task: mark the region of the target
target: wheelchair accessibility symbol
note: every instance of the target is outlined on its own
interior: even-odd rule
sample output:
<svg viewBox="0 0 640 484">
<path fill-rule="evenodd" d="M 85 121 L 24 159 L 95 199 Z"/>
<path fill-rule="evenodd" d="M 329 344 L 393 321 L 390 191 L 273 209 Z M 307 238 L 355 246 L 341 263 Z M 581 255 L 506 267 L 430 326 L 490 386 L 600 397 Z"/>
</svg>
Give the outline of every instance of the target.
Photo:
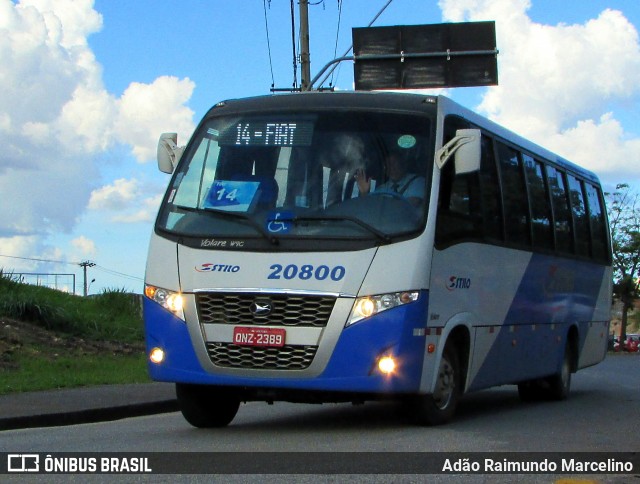
<svg viewBox="0 0 640 484">
<path fill-rule="evenodd" d="M 266 228 L 269 233 L 278 234 L 284 234 L 288 233 L 291 229 L 293 225 L 291 221 L 293 220 L 294 216 L 293 212 L 283 212 L 272 212 L 268 214 Z"/>
</svg>

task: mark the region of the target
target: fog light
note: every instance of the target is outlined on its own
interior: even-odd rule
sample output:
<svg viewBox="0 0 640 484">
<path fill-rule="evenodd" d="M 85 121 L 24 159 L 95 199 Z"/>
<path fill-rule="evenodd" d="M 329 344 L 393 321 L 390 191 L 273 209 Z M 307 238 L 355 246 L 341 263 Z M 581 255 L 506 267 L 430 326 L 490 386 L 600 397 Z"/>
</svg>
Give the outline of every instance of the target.
<svg viewBox="0 0 640 484">
<path fill-rule="evenodd" d="M 165 355 L 164 350 L 160 349 L 162 348 L 155 347 L 150 351 L 149 356 L 150 361 L 156 364 L 160 364 L 164 361 Z"/>
<path fill-rule="evenodd" d="M 386 356 L 379 359 L 378 367 L 381 372 L 388 375 L 393 374 L 396 368 L 396 363 L 393 357 L 389 356 Z"/>
</svg>

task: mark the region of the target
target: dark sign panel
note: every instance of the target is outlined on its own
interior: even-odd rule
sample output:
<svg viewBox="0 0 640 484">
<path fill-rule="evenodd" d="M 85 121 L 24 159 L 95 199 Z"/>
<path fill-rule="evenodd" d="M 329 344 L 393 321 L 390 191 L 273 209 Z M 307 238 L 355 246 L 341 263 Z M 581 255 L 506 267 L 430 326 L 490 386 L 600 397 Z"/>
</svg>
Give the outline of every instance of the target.
<svg viewBox="0 0 640 484">
<path fill-rule="evenodd" d="M 495 22 L 473 22 L 440 24 L 363 28 L 352 29 L 355 64 L 355 86 L 357 90 L 437 88 L 497 85 L 498 81 L 497 70 L 497 55 L 495 29 Z"/>
</svg>

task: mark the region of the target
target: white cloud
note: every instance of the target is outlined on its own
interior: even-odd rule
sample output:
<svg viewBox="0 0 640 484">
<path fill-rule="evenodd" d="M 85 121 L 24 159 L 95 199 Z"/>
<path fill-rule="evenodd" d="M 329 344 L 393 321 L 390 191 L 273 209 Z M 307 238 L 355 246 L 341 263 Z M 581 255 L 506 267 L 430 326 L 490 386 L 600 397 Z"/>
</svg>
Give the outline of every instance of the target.
<svg viewBox="0 0 640 484">
<path fill-rule="evenodd" d="M 106 150 L 115 142 L 112 125 L 117 115 L 114 98 L 102 89 L 94 89 L 86 85 L 78 85 L 66 103 L 62 106 L 58 117 L 53 127 L 56 131 L 57 138 L 66 152 L 73 155 L 91 154 Z"/>
<path fill-rule="evenodd" d="M 193 126 L 192 118 L 194 113 L 184 105 L 191 97 L 195 84 L 189 79 L 180 80 L 174 77 L 162 76 L 149 85 L 132 82 L 117 104 L 118 110 L 118 118 L 115 124 L 116 133 L 120 140 L 132 146 L 134 154 L 139 161 L 148 161 L 155 158 L 158 138 L 160 133 L 177 130 L 182 136 L 190 136 Z"/>
<path fill-rule="evenodd" d="M 640 154 L 636 149 L 640 140 L 631 138 L 616 118 L 611 107 L 638 98 L 640 91 L 640 46 L 636 29 L 620 11 L 606 9 L 595 18 L 581 24 L 544 25 L 533 21 L 527 14 L 532 2 L 528 0 L 441 0 L 439 4 L 447 21 L 465 21 L 496 20 L 500 86 L 488 89 L 478 108 L 496 121 L 578 163 L 598 171 L 599 174 L 621 176 L 624 180 L 640 178 Z"/>
<path fill-rule="evenodd" d="M 88 208 L 94 210 L 121 210 L 127 207 L 130 203 L 136 199 L 138 190 L 138 181 L 134 179 L 127 180 L 125 179 L 117 179 L 110 185 L 105 186 L 93 191 L 89 201 Z"/>
<path fill-rule="evenodd" d="M 93 9 L 94 0 L 19 0 L 17 8 L 26 10 L 33 9 L 32 17 L 44 20 L 52 43 L 59 44 L 67 49 L 72 49 L 76 47 L 83 47 L 87 45 L 86 38 L 89 34 L 100 30 L 102 26 L 102 16 Z"/>
<path fill-rule="evenodd" d="M 71 241 L 71 245 L 81 253 L 81 258 L 92 257 L 96 256 L 96 247 L 95 242 L 83 236 L 79 236 L 81 237 L 76 238 Z"/>
<path fill-rule="evenodd" d="M 162 197 L 162 193 L 156 196 L 145 198 L 140 202 L 138 210 L 113 216 L 112 222 L 125 223 L 152 222 L 156 216 Z"/>
<path fill-rule="evenodd" d="M 111 184 L 95 190 L 91 193 L 90 201 L 88 206 L 90 210 L 100 211 L 110 216 L 110 221 L 116 223 L 128 223 L 151 222 L 155 218 L 162 196 L 162 189 L 151 184 L 143 186 L 137 179 L 117 179 Z"/>
<path fill-rule="evenodd" d="M 99 190 L 101 175 L 97 160 L 102 153 L 118 145 L 131 147 L 132 152 L 139 161 L 154 159 L 157 136 L 171 126 L 186 138 L 193 129 L 192 112 L 186 105 L 194 89 L 193 81 L 164 76 L 148 84 L 132 83 L 120 99 L 108 92 L 103 85 L 102 70 L 88 44 L 87 37 L 102 28 L 102 16 L 93 9 L 94 0 L 0 0 L 0 78 L 2 82 L 0 93 L 0 145 L 3 153 L 0 159 L 0 192 L 5 200 L 12 200 L 0 209 L 0 247 L 12 254 L 23 253 L 15 243 L 16 238 L 28 238 L 30 255 L 44 253 L 49 236 L 61 232 L 70 234 L 89 203 L 91 207 L 129 206 L 151 195 L 140 191 L 133 181 L 120 185 L 116 182 Z"/>
<path fill-rule="evenodd" d="M 0 238 L 0 254 L 13 256 L 11 257 L 0 257 L 0 269 L 6 272 L 8 268 L 16 269 L 23 271 L 33 271 L 37 265 L 37 261 L 33 261 L 17 258 L 27 258 L 31 257 L 29 250 L 36 245 L 36 237 L 14 236 L 8 237 Z"/>
<path fill-rule="evenodd" d="M 588 160 L 590 167 L 611 182 L 623 182 L 630 181 L 631 177 L 638 179 L 637 171 L 640 167 L 640 138 L 630 138 L 626 135 L 620 122 L 613 118 L 612 113 L 606 113 L 597 121 L 591 120 L 579 121 L 576 126 L 553 136 L 548 140 L 548 144 L 554 146 L 557 152 L 567 157 L 572 157 L 577 160 Z"/>
<path fill-rule="evenodd" d="M 65 257 L 61 249 L 49 246 L 43 248 L 40 238 L 36 236 L 14 236 L 0 238 L 0 269 L 4 272 L 37 272 L 44 261 L 51 261 L 50 267 L 52 271 L 68 272 L 70 263 L 65 261 Z M 34 258 L 34 254 L 39 254 L 35 257 Z"/>
</svg>

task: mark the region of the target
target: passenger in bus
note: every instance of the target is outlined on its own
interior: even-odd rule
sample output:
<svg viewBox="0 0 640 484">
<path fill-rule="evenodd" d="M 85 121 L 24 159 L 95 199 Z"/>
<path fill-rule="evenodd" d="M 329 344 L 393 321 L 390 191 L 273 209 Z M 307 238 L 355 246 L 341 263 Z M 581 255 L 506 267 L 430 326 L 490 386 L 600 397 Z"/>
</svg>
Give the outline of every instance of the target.
<svg viewBox="0 0 640 484">
<path fill-rule="evenodd" d="M 416 174 L 408 172 L 408 161 L 399 152 L 392 152 L 387 155 L 385 162 L 386 173 L 388 177 L 387 181 L 375 187 L 375 193 L 395 193 L 402 196 L 413 205 L 417 207 L 421 204 L 425 197 L 425 178 Z M 355 179 L 357 183 L 360 197 L 366 195 L 371 191 L 371 180 L 367 175 L 364 169 L 360 167 L 355 174 Z"/>
</svg>

